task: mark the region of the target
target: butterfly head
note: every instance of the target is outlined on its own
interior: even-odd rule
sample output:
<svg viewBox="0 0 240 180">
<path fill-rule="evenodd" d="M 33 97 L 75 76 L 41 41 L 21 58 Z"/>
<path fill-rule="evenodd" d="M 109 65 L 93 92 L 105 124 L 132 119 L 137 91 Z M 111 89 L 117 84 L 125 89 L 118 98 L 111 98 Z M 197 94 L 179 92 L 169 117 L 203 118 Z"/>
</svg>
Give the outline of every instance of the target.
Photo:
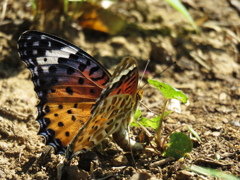
<svg viewBox="0 0 240 180">
<path fill-rule="evenodd" d="M 141 101 L 140 100 L 142 99 L 144 90 L 142 89 L 138 89 L 136 94 L 137 98 L 136 96 L 137 100 Z"/>
</svg>

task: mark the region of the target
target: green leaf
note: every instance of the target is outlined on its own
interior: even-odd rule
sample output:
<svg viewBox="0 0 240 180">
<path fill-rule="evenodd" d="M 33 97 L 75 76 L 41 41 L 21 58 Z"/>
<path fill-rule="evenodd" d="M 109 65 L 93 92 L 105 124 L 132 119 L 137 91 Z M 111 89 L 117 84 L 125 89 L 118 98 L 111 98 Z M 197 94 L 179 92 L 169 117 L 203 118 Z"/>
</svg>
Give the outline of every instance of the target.
<svg viewBox="0 0 240 180">
<path fill-rule="evenodd" d="M 191 140 L 187 135 L 180 132 L 175 132 L 170 135 L 170 142 L 166 145 L 168 145 L 167 149 L 163 152 L 163 155 L 169 157 L 179 158 L 184 157 L 186 153 L 191 152 L 193 147 L 193 144 Z"/>
<path fill-rule="evenodd" d="M 154 129 L 158 129 L 157 128 L 159 124 L 159 122 L 161 115 L 158 116 L 151 119 L 148 119 L 144 117 L 143 117 L 137 122 L 139 123 L 145 127 L 150 127 Z M 131 125 L 131 126 L 140 127 L 136 122 L 132 122 Z"/>
<path fill-rule="evenodd" d="M 240 180 L 240 178 L 237 177 L 231 174 L 228 174 L 221 171 L 209 168 L 202 167 L 194 165 L 189 166 L 191 167 L 187 167 L 187 169 L 193 172 L 207 176 L 211 176 L 216 177 L 221 179 L 232 180 Z"/>
<path fill-rule="evenodd" d="M 145 127 L 150 127 L 154 129 L 155 131 L 158 127 L 160 122 L 161 116 L 160 114 L 159 116 L 157 116 L 153 118 L 149 119 L 144 117 L 141 118 L 138 122 Z M 165 117 L 173 111 L 165 111 L 164 113 L 164 117 Z M 136 123 L 135 122 L 131 123 L 131 126 L 139 127 L 140 126 Z"/>
<path fill-rule="evenodd" d="M 144 118 L 140 119 L 142 120 L 138 122 L 140 123 L 145 127 L 150 127 L 154 129 L 155 130 L 158 128 L 160 119 L 161 117 L 161 115 L 159 115 L 155 117 L 150 119 Z"/>
<path fill-rule="evenodd" d="M 182 91 L 172 87 L 172 86 L 169 85 L 165 83 L 157 81 L 158 80 L 154 80 L 148 79 L 148 82 L 160 90 L 160 91 L 163 95 L 165 99 L 176 99 L 184 103 L 187 103 L 188 98 L 187 97 Z"/>
<path fill-rule="evenodd" d="M 196 137 L 199 142 L 202 142 L 197 132 L 193 129 L 187 125 L 186 127 L 191 133 L 191 135 L 192 133 L 194 137 Z"/>
<path fill-rule="evenodd" d="M 140 127 L 136 122 L 132 122 L 131 121 L 130 126 L 139 127 Z"/>
<path fill-rule="evenodd" d="M 185 16 L 190 23 L 198 34 L 199 30 L 192 18 L 191 16 L 185 7 L 181 2 L 180 0 L 166 0 L 166 2 L 167 2 L 178 11 Z"/>
</svg>

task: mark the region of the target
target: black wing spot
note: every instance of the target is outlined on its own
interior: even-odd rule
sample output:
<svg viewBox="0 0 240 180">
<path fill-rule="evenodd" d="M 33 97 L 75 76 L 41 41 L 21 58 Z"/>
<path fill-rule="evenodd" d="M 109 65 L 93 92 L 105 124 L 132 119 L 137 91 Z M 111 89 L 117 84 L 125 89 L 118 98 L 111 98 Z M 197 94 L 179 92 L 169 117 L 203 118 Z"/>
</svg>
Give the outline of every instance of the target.
<svg viewBox="0 0 240 180">
<path fill-rule="evenodd" d="M 89 76 L 90 76 L 99 70 L 101 68 L 98 66 L 91 68 L 89 72 Z"/>
<path fill-rule="evenodd" d="M 76 117 L 72 115 L 71 120 L 74 121 L 76 120 Z"/>
<path fill-rule="evenodd" d="M 70 75 L 74 74 L 75 73 L 75 69 L 74 69 L 71 67 L 70 66 L 67 70 L 67 74 Z"/>
<path fill-rule="evenodd" d="M 47 107 L 46 105 L 44 109 L 46 113 L 49 113 L 50 112 L 50 108 L 47 104 Z"/>
<path fill-rule="evenodd" d="M 65 58 L 63 58 L 59 57 L 58 60 L 59 65 L 60 64 L 67 63 L 67 59 Z"/>
<path fill-rule="evenodd" d="M 70 95 L 74 94 L 73 93 L 73 91 L 71 87 L 66 87 L 66 92 Z"/>
<path fill-rule="evenodd" d="M 85 64 L 80 64 L 78 68 L 82 73 L 86 68 L 88 66 Z"/>
<path fill-rule="evenodd" d="M 59 105 L 58 108 L 59 109 L 63 109 L 63 105 Z"/>
<path fill-rule="evenodd" d="M 65 133 L 65 136 L 69 137 L 70 134 L 67 130 Z"/>
<path fill-rule="evenodd" d="M 44 62 L 47 62 L 47 58 L 44 58 Z"/>
<path fill-rule="evenodd" d="M 55 93 L 57 91 L 54 89 L 49 90 L 52 92 L 50 93 Z"/>
<path fill-rule="evenodd" d="M 95 93 L 94 89 L 90 89 L 90 93 L 93 94 Z"/>
<path fill-rule="evenodd" d="M 57 68 L 53 65 L 49 67 L 49 73 L 51 73 L 55 74 L 57 70 Z"/>
<path fill-rule="evenodd" d="M 78 83 L 81 85 L 85 84 L 84 83 L 84 79 L 83 78 L 79 78 Z"/>
<path fill-rule="evenodd" d="M 76 102 L 74 105 L 74 108 L 77 108 L 78 106 L 78 104 Z"/>
<path fill-rule="evenodd" d="M 72 110 L 68 110 L 67 112 L 68 114 L 72 114 Z"/>
<path fill-rule="evenodd" d="M 58 116 L 57 112 L 56 114 L 54 114 L 55 117 L 59 117 Z"/>
<path fill-rule="evenodd" d="M 63 122 L 58 122 L 58 126 L 61 127 L 65 126 L 64 125 Z"/>
</svg>

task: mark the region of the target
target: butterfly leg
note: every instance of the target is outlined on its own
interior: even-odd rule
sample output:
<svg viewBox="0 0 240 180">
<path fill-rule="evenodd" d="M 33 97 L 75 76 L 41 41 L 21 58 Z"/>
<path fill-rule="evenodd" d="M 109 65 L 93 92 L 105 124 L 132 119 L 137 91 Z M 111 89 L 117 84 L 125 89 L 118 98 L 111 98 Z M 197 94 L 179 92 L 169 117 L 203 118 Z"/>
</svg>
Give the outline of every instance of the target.
<svg viewBox="0 0 240 180">
<path fill-rule="evenodd" d="M 143 146 L 142 144 L 135 141 L 130 138 L 129 139 L 129 135 L 127 129 L 126 130 L 122 124 L 119 128 L 119 130 L 114 133 L 113 134 L 113 138 L 118 145 L 125 151 L 130 151 L 132 148 L 132 151 L 139 151 L 143 150 Z"/>
</svg>

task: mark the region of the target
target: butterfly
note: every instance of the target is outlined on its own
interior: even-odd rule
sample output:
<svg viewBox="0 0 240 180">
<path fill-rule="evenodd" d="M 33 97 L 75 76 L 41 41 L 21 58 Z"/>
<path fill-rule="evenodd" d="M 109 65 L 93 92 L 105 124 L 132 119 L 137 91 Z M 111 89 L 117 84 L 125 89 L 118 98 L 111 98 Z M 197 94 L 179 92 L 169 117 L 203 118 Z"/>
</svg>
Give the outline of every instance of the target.
<svg viewBox="0 0 240 180">
<path fill-rule="evenodd" d="M 24 61 L 31 73 L 35 91 L 40 101 L 37 106 L 38 115 L 36 119 L 40 125 L 39 135 L 43 135 L 46 140 L 46 144 L 53 146 L 56 154 L 65 154 L 68 160 L 80 153 L 90 150 L 101 142 L 112 133 L 121 146 L 121 141 L 126 144 L 128 135 L 127 130 L 129 124 L 132 119 L 142 95 L 142 90 L 137 89 L 139 75 L 137 61 L 131 57 L 125 57 L 118 66 L 112 76 L 101 64 L 87 53 L 74 45 L 62 39 L 52 35 L 36 31 L 26 31 L 20 37 L 18 43 L 18 49 L 21 60 Z M 142 150 L 142 144 L 134 142 L 129 142 L 138 150 Z"/>
</svg>

